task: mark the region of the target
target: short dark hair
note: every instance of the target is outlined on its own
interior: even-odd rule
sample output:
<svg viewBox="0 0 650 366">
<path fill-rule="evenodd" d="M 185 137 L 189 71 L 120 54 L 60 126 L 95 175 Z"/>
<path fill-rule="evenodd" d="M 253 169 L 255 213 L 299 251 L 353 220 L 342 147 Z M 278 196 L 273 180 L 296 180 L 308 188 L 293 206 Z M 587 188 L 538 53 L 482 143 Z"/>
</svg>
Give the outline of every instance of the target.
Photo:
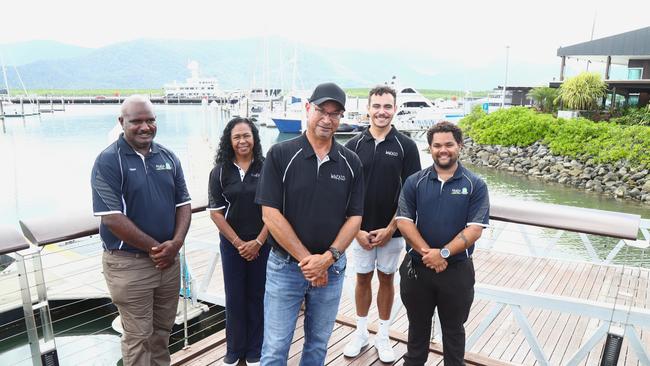
<svg viewBox="0 0 650 366">
<path fill-rule="evenodd" d="M 253 154 L 253 159 L 256 161 L 260 161 L 263 159 L 261 142 L 260 143 L 259 131 L 252 121 L 247 118 L 235 117 L 228 122 L 224 128 L 216 154 L 215 164 L 223 164 L 227 162 L 232 162 L 235 156 L 231 140 L 232 131 L 235 126 L 240 123 L 245 123 L 250 127 L 252 132 L 254 141 Z"/>
<path fill-rule="evenodd" d="M 433 138 L 434 133 L 445 133 L 449 132 L 452 133 L 455 140 L 461 146 L 463 142 L 463 137 L 462 130 L 456 125 L 450 122 L 446 121 L 442 121 L 437 123 L 428 129 L 427 134 L 427 139 L 429 146 L 431 145 Z"/>
<path fill-rule="evenodd" d="M 380 96 L 387 93 L 392 95 L 394 99 L 394 104 L 396 104 L 396 91 L 392 88 L 388 86 L 384 85 L 378 85 L 369 91 L 368 98 L 368 103 L 370 106 L 370 100 L 373 95 L 377 95 Z"/>
</svg>

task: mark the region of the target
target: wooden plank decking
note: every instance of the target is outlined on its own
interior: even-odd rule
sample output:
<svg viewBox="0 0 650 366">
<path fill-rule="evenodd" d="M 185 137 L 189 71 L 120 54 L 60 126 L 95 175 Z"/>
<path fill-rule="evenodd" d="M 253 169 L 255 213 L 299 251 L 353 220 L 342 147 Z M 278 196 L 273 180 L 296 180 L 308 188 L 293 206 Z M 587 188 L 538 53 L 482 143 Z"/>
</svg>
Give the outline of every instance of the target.
<svg viewBox="0 0 650 366">
<path fill-rule="evenodd" d="M 538 293 L 650 309 L 650 271 L 644 269 L 514 255 L 492 251 L 477 250 L 474 259 L 477 283 L 530 291 Z M 566 363 L 570 358 L 601 324 L 598 320 L 534 308 L 522 308 L 551 364 L 556 365 Z M 481 364 L 513 364 L 534 365 L 538 363 L 520 328 L 509 310 L 505 308 L 468 353 L 468 363 Z M 342 356 L 342 350 L 354 329 L 353 281 L 349 281 L 345 287 L 339 310 L 338 320 L 330 340 L 327 365 L 362 365 L 381 364 L 373 347 L 368 347 L 357 359 L 348 359 Z M 187 350 L 178 352 L 172 357 L 175 365 L 217 365 L 225 353 L 225 333 L 222 331 L 193 345 Z M 194 249 L 192 242 L 212 243 L 216 246 L 218 242 L 216 230 L 207 215 L 195 215 L 187 246 L 189 260 L 195 271 L 194 275 L 200 277 L 207 266 L 208 258 L 200 253 L 205 250 Z M 408 326 L 405 310 L 401 308 L 391 328 L 391 334 L 396 355 L 400 357 L 406 350 L 405 342 Z M 495 303 L 476 298 L 465 329 L 469 337 L 491 310 Z M 302 320 L 298 320 L 290 353 L 289 365 L 298 364 L 302 342 Z M 625 338 L 618 365 L 641 365 Z M 602 340 L 580 365 L 598 365 L 603 344 Z M 428 364 L 433 365 L 442 364 L 439 344 L 433 342 Z M 223 288 L 221 267 L 217 265 L 217 270 L 210 284 L 210 291 L 217 291 Z M 650 335 L 647 329 L 636 328 L 646 349 L 650 349 Z M 377 312 L 374 303 L 369 314 L 370 328 L 376 327 Z M 355 278 L 349 261 L 348 280 Z M 399 358 L 396 364 L 403 364 Z"/>
</svg>

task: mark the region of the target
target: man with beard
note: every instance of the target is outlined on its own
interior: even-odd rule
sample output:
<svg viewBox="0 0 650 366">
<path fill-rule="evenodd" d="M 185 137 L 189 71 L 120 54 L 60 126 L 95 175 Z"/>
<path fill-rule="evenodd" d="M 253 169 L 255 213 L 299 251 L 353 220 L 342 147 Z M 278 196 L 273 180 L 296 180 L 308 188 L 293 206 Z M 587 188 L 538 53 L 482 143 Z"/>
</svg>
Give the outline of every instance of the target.
<svg viewBox="0 0 650 366">
<path fill-rule="evenodd" d="M 408 243 L 406 256 L 400 268 L 401 284 L 401 298 L 407 310 L 409 325 L 407 352 L 403 359 L 406 366 L 424 365 L 428 356 L 428 348 L 434 311 L 438 307 L 443 337 L 444 365 L 464 365 L 465 332 L 464 327 L 473 301 L 475 276 L 471 257 L 474 249 L 474 244 L 480 237 L 489 220 L 489 200 L 487 186 L 481 179 L 461 165 L 458 160 L 462 143 L 462 131 L 457 126 L 447 122 L 440 122 L 428 130 L 427 137 L 434 164 L 408 178 L 401 192 L 396 220 L 398 228 Z"/>
<path fill-rule="evenodd" d="M 408 177 L 421 169 L 419 154 L 415 142 L 397 130 L 391 123 L 396 112 L 396 91 L 387 86 L 378 86 L 369 91 L 368 114 L 370 118 L 370 127 L 347 142 L 345 146 L 357 153 L 363 165 L 365 186 L 364 213 L 361 229 L 352 245 L 356 274 L 355 300 L 357 315 L 357 328 L 351 340 L 343 351 L 346 357 L 357 357 L 368 342 L 367 318 L 372 299 L 371 282 L 376 268 L 379 281 L 377 304 L 379 319 L 379 326 L 374 345 L 382 362 L 394 362 L 395 356 L 389 338 L 390 317 L 394 294 L 393 278 L 398 266 L 400 257 L 403 253 L 404 241 L 399 232 L 394 219 L 401 187 Z"/>
<path fill-rule="evenodd" d="M 190 200 L 180 162 L 171 151 L 159 144 L 153 142 L 157 129 L 152 103 L 143 96 L 130 96 L 122 103 L 119 122 L 124 131 L 116 141 L 99 154 L 93 166 L 91 178 L 94 214 L 101 217 L 100 234 L 104 250 L 102 261 L 104 276 L 113 302 L 118 309 L 123 329 L 121 344 L 124 365 L 170 365 L 168 343 L 178 304 L 180 285 L 180 265 L 177 255 L 184 242 L 191 220 Z"/>
</svg>

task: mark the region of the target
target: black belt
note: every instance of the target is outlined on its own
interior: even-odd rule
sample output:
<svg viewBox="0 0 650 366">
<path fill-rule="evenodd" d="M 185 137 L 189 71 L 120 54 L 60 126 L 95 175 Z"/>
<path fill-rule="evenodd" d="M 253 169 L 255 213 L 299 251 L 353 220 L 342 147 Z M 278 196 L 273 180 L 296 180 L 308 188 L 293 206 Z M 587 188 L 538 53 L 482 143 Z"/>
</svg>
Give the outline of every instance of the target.
<svg viewBox="0 0 650 366">
<path fill-rule="evenodd" d="M 274 244 L 272 248 L 273 252 L 278 256 L 283 258 L 284 259 L 288 259 L 293 262 L 295 263 L 299 263 L 296 259 L 289 254 L 286 250 L 278 245 Z"/>
<path fill-rule="evenodd" d="M 142 258 L 149 257 L 149 253 L 139 252 L 133 252 L 121 250 L 107 250 L 106 252 L 111 255 L 126 257 L 138 258 Z"/>
</svg>

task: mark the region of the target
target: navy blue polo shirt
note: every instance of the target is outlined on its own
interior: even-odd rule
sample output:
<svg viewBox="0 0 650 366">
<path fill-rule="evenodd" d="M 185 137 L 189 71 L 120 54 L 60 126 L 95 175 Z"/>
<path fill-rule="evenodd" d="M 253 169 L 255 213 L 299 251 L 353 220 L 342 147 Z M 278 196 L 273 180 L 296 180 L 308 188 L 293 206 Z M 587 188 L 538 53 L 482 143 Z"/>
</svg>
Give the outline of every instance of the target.
<svg viewBox="0 0 650 366">
<path fill-rule="evenodd" d="M 489 221 L 489 199 L 487 186 L 483 180 L 465 168 L 459 163 L 454 175 L 445 182 L 439 179 L 436 171 L 433 167 L 429 167 L 409 177 L 404 186 L 400 197 L 397 218 L 410 220 L 414 222 L 423 238 L 431 248 L 442 248 L 469 225 L 479 225 L 487 228 Z M 450 263 L 465 260 L 473 254 L 474 244 L 470 248 L 449 258 Z M 421 259 L 421 256 L 407 245 L 407 252 L 416 259 Z"/>
<path fill-rule="evenodd" d="M 264 226 L 262 219 L 261 206 L 254 202 L 257 187 L 263 164 L 263 160 L 254 160 L 242 179 L 239 168 L 232 162 L 215 165 L 210 174 L 208 198 L 208 210 L 223 210 L 225 218 L 228 223 L 242 240 L 247 241 L 255 239 Z"/>
<path fill-rule="evenodd" d="M 355 152 L 362 162 L 364 174 L 364 214 L 361 229 L 367 231 L 384 228 L 389 224 L 395 215 L 402 186 L 408 177 L 421 169 L 419 153 L 415 142 L 408 137 L 398 131 L 392 126 L 390 131 L 383 141 L 377 143 L 368 128 L 348 141 L 345 146 Z M 393 237 L 401 236 L 398 230 Z"/>
<path fill-rule="evenodd" d="M 117 140 L 98 155 L 93 166 L 91 178 L 94 216 L 100 216 L 118 213 L 124 214 L 142 231 L 161 243 L 173 238 L 175 226 L 176 208 L 190 203 L 190 198 L 179 159 L 171 151 L 159 144 L 152 142 L 150 153 L 146 156 L 140 155 L 126 142 L 122 133 Z M 116 237 L 108 228 L 100 223 L 100 234 L 105 250 L 121 250 L 135 252 L 141 251 Z"/>
<path fill-rule="evenodd" d="M 363 216 L 363 173 L 358 156 L 334 140 L 327 159 L 319 167 L 316 155 L 305 134 L 296 138 L 273 145 L 267 154 L 256 196 L 256 203 L 278 209 L 288 221 L 305 247 L 313 254 L 323 254 L 332 244 L 348 216 Z M 271 237 L 271 243 L 275 246 L 280 245 Z"/>
</svg>

